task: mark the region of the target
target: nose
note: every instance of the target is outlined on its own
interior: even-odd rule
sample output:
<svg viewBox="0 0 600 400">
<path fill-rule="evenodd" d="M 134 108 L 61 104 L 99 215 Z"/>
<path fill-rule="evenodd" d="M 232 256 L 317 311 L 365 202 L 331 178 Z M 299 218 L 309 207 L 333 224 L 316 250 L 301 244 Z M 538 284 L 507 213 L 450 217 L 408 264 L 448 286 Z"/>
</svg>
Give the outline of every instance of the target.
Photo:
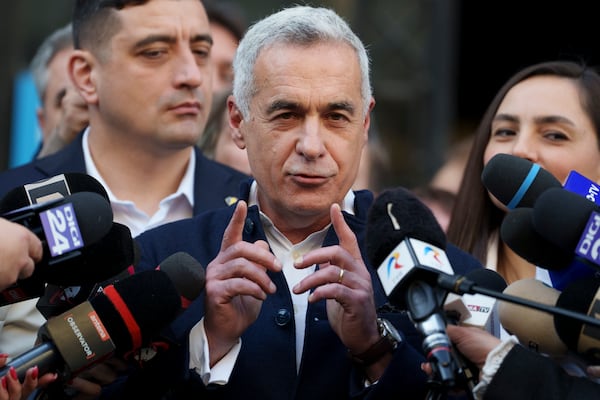
<svg viewBox="0 0 600 400">
<path fill-rule="evenodd" d="M 194 54 L 191 49 L 187 48 L 181 50 L 179 56 L 174 61 L 174 83 L 176 87 L 184 87 L 195 88 L 200 86 L 203 81 L 203 74 Z"/>
<path fill-rule="evenodd" d="M 315 160 L 325 153 L 325 145 L 323 140 L 321 127 L 318 118 L 309 118 L 311 117 L 305 119 L 302 129 L 301 135 L 296 144 L 296 151 L 307 159 Z"/>
<path fill-rule="evenodd" d="M 533 162 L 537 162 L 537 157 L 536 144 L 535 146 L 533 135 L 528 135 L 520 133 L 517 137 L 512 150 L 513 155 L 526 159 Z"/>
</svg>

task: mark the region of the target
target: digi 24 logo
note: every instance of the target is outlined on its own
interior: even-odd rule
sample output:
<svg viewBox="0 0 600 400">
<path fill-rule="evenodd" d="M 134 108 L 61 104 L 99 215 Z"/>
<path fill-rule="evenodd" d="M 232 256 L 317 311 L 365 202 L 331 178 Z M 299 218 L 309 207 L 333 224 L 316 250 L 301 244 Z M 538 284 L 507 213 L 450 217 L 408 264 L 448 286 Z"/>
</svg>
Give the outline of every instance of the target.
<svg viewBox="0 0 600 400">
<path fill-rule="evenodd" d="M 580 240 L 576 249 L 576 254 L 585 258 L 597 264 L 599 260 L 600 234 L 600 214 L 594 211 L 589 218 L 583 235 Z"/>
<path fill-rule="evenodd" d="M 49 248 L 52 256 L 55 257 L 79 248 L 83 247 L 83 243 L 80 230 L 77 221 L 73 207 L 71 203 L 67 203 L 45 211 L 40 213 L 40 217 Z"/>
</svg>

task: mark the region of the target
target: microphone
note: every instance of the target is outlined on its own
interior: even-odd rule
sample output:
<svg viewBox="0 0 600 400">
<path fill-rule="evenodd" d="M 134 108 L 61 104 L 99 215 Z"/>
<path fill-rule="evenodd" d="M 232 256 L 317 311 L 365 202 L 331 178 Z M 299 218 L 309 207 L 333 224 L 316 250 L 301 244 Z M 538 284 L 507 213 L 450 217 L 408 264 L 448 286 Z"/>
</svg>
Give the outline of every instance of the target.
<svg viewBox="0 0 600 400">
<path fill-rule="evenodd" d="M 437 283 L 440 287 L 457 294 L 481 294 L 492 297 L 502 301 L 520 305 L 538 310 L 554 315 L 560 315 L 566 318 L 576 320 L 595 327 L 600 327 L 600 319 L 567 309 L 550 306 L 546 304 L 530 300 L 520 297 L 495 291 L 479 285 L 463 276 L 459 275 L 455 275 L 439 274 Z"/>
<path fill-rule="evenodd" d="M 579 320 L 575 320 L 561 315 L 554 316 L 554 325 L 559 336 L 569 349 L 581 355 L 585 360 L 591 364 L 596 365 L 600 364 L 600 327 L 588 325 Z M 591 279 L 580 279 L 571 283 L 560 294 L 556 302 L 556 307 L 572 310 L 589 316 L 597 319 L 600 312 L 600 281 L 596 279 Z"/>
<path fill-rule="evenodd" d="M 176 317 L 181 307 L 180 292 L 167 273 L 158 269 L 137 273 L 104 288 L 102 292 L 91 299 L 56 317 L 49 319 L 40 331 L 42 343 L 31 350 L 16 357 L 0 371 L 0 376 L 6 375 L 11 367 L 14 367 L 20 380 L 24 379 L 26 371 L 37 364 L 40 375 L 50 372 L 57 372 L 62 379 L 66 380 L 97 363 L 115 355 L 121 357 L 144 346 Z M 192 284 L 203 288 L 204 280 L 198 280 L 199 274 L 195 272 L 184 277 Z M 184 268 L 179 271 L 187 273 L 188 269 Z"/>
<path fill-rule="evenodd" d="M 533 208 L 519 208 L 510 211 L 503 220 L 500 231 L 501 238 L 510 248 L 526 260 L 549 271 L 550 279 L 554 288 L 561 290 L 569 283 L 577 279 L 594 275 L 594 270 L 589 261 L 577 256 L 554 244 L 538 233 L 533 224 Z"/>
<path fill-rule="evenodd" d="M 0 214 L 26 206 L 40 203 L 58 198 L 65 197 L 77 192 L 92 192 L 100 195 L 108 201 L 109 199 L 106 190 L 100 182 L 91 176 L 83 173 L 64 173 L 42 180 L 14 188 L 5 194 L 0 200 Z"/>
<path fill-rule="evenodd" d="M 487 190 L 511 210 L 517 207 L 536 207 L 538 198 L 548 190 L 562 188 L 562 192 L 575 194 L 590 201 L 591 204 L 600 204 L 599 188 L 594 182 L 575 171 L 570 172 L 563 187 L 550 173 L 531 161 L 507 154 L 497 154 L 486 165 L 482 174 L 482 181 Z M 509 246 L 525 259 L 543 268 L 550 270 L 549 274 L 554 286 L 560 289 L 564 288 L 568 283 L 581 277 L 588 276 L 592 273 L 582 264 L 580 259 L 573 260 L 572 256 L 561 254 L 559 250 L 547 248 L 547 253 L 543 254 L 539 252 L 533 256 L 525 244 L 519 246 L 518 238 Z M 548 263 L 540 262 L 537 256 L 541 256 Z M 536 239 L 536 243 L 543 246 L 543 242 Z M 532 239 L 535 235 L 530 235 L 528 239 Z"/>
<path fill-rule="evenodd" d="M 368 213 L 366 237 L 366 250 L 368 258 L 372 265 L 377 266 L 377 275 L 391 304 L 400 308 L 407 309 L 410 318 L 424 337 L 422 347 L 433 370 L 433 375 L 442 385 L 450 387 L 455 385 L 457 374 L 462 373 L 453 357 L 451 343 L 445 331 L 445 320 L 440 306 L 447 293 L 441 290 L 435 285 L 437 277 L 441 272 L 452 274 L 452 269 L 445 253 L 446 239 L 442 230 L 432 213 L 414 194 L 403 188 L 385 190 L 375 200 Z"/>
<path fill-rule="evenodd" d="M 481 294 L 467 294 L 462 295 L 462 299 L 471 315 L 467 318 L 460 322 L 460 325 L 471 326 L 486 330 L 492 332 L 499 332 L 499 326 L 493 326 L 494 318 L 491 318 L 497 308 L 496 302 L 496 298 Z M 465 278 L 472 280 L 476 285 L 487 288 L 494 291 L 502 292 L 507 286 L 506 282 L 503 277 L 494 271 L 484 268 L 469 271 Z"/>
<path fill-rule="evenodd" d="M 84 246 L 89 243 L 93 243 L 99 240 L 110 230 L 113 220 L 112 206 L 101 196 L 91 192 L 80 192 L 64 197 L 38 204 L 27 206 L 2 214 L 2 217 L 14 222 L 21 224 L 37 235 L 44 245 L 44 253 L 42 261 L 37 264 L 46 265 L 52 265 L 70 257 L 70 253 Z"/>
<path fill-rule="evenodd" d="M 98 293 L 98 288 L 114 283 L 117 279 L 126 277 L 133 274 L 133 267 L 139 258 L 139 252 L 128 227 L 118 223 L 113 223 L 111 230 L 101 241 L 82 249 L 82 255 L 76 259 L 72 259 L 61 265 L 61 271 L 66 272 L 60 276 L 55 276 L 51 280 L 60 284 L 48 284 L 36 305 L 39 312 L 47 319 L 62 313 L 88 299 L 93 294 Z"/>
<path fill-rule="evenodd" d="M 562 187 L 561 183 L 550 173 L 538 165 L 528 160 L 508 154 L 500 153 L 492 157 L 485 166 L 482 172 L 482 182 L 486 189 L 497 199 L 509 209 L 513 209 L 519 207 L 532 207 L 539 195 L 549 188 L 558 188 Z"/>
<path fill-rule="evenodd" d="M 510 333 L 516 336 L 523 345 L 537 352 L 556 357 L 563 357 L 567 352 L 567 347 L 560 338 L 555 328 L 553 315 L 528 307 L 500 301 L 498 306 L 499 318 L 504 328 Z M 556 305 L 560 292 L 535 279 L 522 279 L 512 283 L 505 289 L 503 293 L 527 299 L 550 306 Z"/>
<path fill-rule="evenodd" d="M 571 254 L 579 262 L 571 264 L 566 270 L 550 271 L 550 277 L 555 288 L 562 290 L 572 281 L 582 278 L 589 278 L 598 274 L 598 269 L 600 265 L 600 256 L 598 250 L 600 234 L 600 208 L 593 203 L 576 194 L 564 190 L 550 189 L 539 197 L 533 209 L 532 219 L 535 230 L 543 237 L 554 245 Z"/>
<path fill-rule="evenodd" d="M 31 277 L 19 281 L 0 292 L 0 305 L 4 305 L 41 296 L 44 290 L 45 282 L 52 283 L 67 284 L 80 268 L 79 264 L 84 253 L 88 247 L 104 239 L 112 228 L 112 209 L 104 198 L 94 193 L 88 192 L 82 192 L 39 204 L 28 206 L 3 214 L 5 218 L 23 225 L 29 229 L 39 237 L 42 242 L 43 250 L 42 260 L 36 264 L 34 272 Z M 94 274 L 85 274 L 81 273 L 77 274 L 84 280 L 95 278 Z"/>
<path fill-rule="evenodd" d="M 501 225 L 500 234 L 503 241 L 514 251 L 520 256 L 531 263 L 542 266 L 542 268 L 549 270 L 559 270 L 568 268 L 571 263 L 575 262 L 572 254 L 557 246 L 539 234 L 533 225 L 533 208 L 527 208 L 523 207 L 514 209 L 509 211 L 504 218 Z"/>
</svg>

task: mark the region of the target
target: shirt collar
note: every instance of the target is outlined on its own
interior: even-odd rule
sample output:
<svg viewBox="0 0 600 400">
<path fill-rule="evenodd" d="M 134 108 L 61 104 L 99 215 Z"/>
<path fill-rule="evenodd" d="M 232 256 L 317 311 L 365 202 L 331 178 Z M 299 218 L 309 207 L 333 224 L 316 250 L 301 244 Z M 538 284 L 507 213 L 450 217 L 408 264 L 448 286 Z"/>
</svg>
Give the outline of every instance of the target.
<svg viewBox="0 0 600 400">
<path fill-rule="evenodd" d="M 193 209 L 194 203 L 194 180 L 196 157 L 194 150 L 190 148 L 191 154 L 186 171 L 182 179 L 176 192 L 168 196 L 167 198 L 172 198 L 184 195 Z M 90 130 L 89 125 L 85 130 L 83 135 L 82 142 L 83 153 L 87 174 L 98 180 L 105 188 L 111 202 L 123 201 L 115 196 L 100 174 L 92 158 L 91 153 L 89 148 L 88 137 Z"/>
</svg>

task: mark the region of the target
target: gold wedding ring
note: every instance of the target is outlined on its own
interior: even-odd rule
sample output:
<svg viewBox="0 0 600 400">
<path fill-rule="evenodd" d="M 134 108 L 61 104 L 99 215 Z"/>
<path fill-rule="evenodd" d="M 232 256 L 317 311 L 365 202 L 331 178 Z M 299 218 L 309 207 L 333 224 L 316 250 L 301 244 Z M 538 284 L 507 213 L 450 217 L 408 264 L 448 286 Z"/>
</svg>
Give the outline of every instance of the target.
<svg viewBox="0 0 600 400">
<path fill-rule="evenodd" d="M 341 284 L 342 282 L 345 270 L 342 268 L 340 268 L 339 276 L 338 279 L 338 283 Z"/>
</svg>

